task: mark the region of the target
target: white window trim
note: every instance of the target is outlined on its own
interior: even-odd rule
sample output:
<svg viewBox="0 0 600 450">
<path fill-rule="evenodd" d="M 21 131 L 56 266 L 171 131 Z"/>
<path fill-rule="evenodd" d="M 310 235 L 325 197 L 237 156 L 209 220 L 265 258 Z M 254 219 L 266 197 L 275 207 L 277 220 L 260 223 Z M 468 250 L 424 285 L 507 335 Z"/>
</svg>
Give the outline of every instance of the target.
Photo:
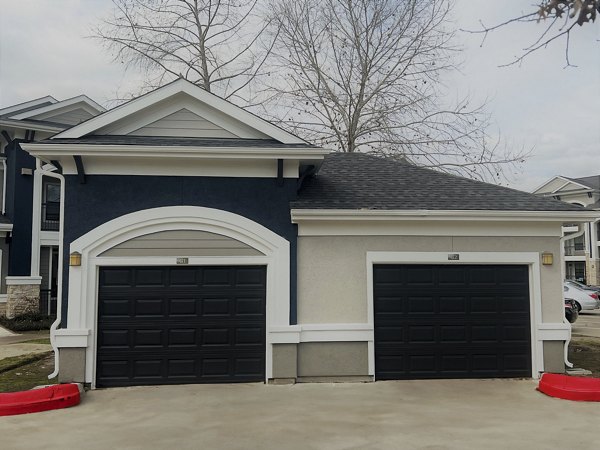
<svg viewBox="0 0 600 450">
<path fill-rule="evenodd" d="M 532 378 L 537 379 L 544 370 L 543 345 L 543 340 L 570 340 L 571 328 L 564 323 L 542 323 L 540 260 L 539 252 L 500 252 L 496 253 L 484 252 L 453 252 L 459 254 L 460 261 L 448 261 L 448 252 L 367 252 L 366 259 L 367 271 L 368 323 L 374 328 L 374 302 L 373 265 L 378 264 L 446 264 L 450 265 L 473 264 L 503 264 L 528 265 L 529 271 L 531 343 L 532 367 Z M 375 350 L 374 339 L 368 342 L 369 350 L 369 375 L 375 375 Z"/>
<path fill-rule="evenodd" d="M 88 332 L 86 351 L 86 380 L 94 389 L 96 378 L 98 275 L 100 266 L 123 265 L 129 266 L 176 265 L 176 257 L 100 257 L 103 252 L 127 240 L 153 232 L 184 229 L 210 232 L 236 239 L 260 251 L 265 256 L 217 257 L 189 257 L 189 265 L 267 265 L 266 312 L 266 379 L 272 378 L 272 344 L 270 340 L 270 328 L 289 326 L 290 300 L 290 261 L 289 242 L 260 224 L 237 214 L 209 208 L 186 206 L 174 206 L 144 210 L 125 215 L 100 225 L 71 243 L 70 252 L 81 252 L 81 267 L 69 267 L 67 328 L 58 330 L 54 334 L 61 346 L 69 346 L 69 332 L 77 330 L 74 338 L 81 342 L 82 333 Z"/>
</svg>

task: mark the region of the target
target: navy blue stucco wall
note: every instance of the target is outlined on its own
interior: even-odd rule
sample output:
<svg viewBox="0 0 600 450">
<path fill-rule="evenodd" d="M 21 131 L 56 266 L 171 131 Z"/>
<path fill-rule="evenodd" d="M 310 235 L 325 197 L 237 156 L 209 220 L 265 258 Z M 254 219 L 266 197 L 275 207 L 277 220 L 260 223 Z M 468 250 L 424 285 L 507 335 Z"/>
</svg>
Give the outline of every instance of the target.
<svg viewBox="0 0 600 450">
<path fill-rule="evenodd" d="M 8 276 L 29 276 L 31 267 L 32 208 L 33 202 L 33 175 L 22 175 L 22 169 L 26 168 L 34 170 L 36 166 L 36 160 L 22 149 L 16 139 L 6 147 L 5 151 L 7 155 L 6 160 L 7 167 L 6 180 L 6 215 L 13 223 L 9 252 L 8 271 Z"/>
<path fill-rule="evenodd" d="M 68 286 L 68 256 L 70 243 L 94 228 L 110 220 L 132 212 L 151 208 L 180 205 L 209 207 L 239 214 L 268 228 L 290 242 L 290 299 L 290 323 L 296 324 L 296 261 L 297 227 L 291 223 L 289 202 L 296 198 L 296 179 L 285 179 L 282 187 L 277 186 L 275 179 L 261 178 L 140 176 L 88 175 L 85 184 L 80 184 L 77 176 L 65 176 L 66 188 L 65 198 L 64 271 L 63 286 Z M 63 289 L 62 324 L 66 326 L 67 302 L 67 289 Z"/>
</svg>

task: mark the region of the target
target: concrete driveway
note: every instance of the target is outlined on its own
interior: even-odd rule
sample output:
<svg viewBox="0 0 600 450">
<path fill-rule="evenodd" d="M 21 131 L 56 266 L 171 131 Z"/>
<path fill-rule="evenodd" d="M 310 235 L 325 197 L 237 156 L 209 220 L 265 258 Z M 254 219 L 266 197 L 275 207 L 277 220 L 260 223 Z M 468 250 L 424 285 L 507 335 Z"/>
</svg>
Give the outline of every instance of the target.
<svg viewBox="0 0 600 450">
<path fill-rule="evenodd" d="M 578 318 L 575 323 L 572 324 L 572 331 L 573 335 L 591 337 L 595 337 L 600 338 L 600 310 L 594 310 L 592 311 L 581 311 Z"/>
<path fill-rule="evenodd" d="M 86 394 L 81 405 L 73 408 L 22 416 L 0 417 L 1 447 L 5 449 L 47 448 L 52 449 L 317 449 L 467 449 L 576 448 L 580 450 L 600 448 L 600 434 L 598 427 L 600 404 L 572 402 L 550 398 L 535 391 L 536 382 L 529 380 L 445 380 L 441 381 L 410 381 L 344 384 L 304 384 L 281 386 L 269 386 L 260 384 L 200 385 L 124 388 L 93 391 Z"/>
</svg>

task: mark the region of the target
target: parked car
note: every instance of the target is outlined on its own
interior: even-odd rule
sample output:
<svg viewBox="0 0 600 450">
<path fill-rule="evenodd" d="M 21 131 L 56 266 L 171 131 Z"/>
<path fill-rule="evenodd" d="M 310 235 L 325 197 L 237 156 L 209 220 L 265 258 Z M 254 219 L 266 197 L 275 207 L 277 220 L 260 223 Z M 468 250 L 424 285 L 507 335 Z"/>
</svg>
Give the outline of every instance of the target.
<svg viewBox="0 0 600 450">
<path fill-rule="evenodd" d="M 580 288 L 581 289 L 589 291 L 593 291 L 600 296 L 600 288 L 596 286 L 588 285 L 585 284 L 578 281 L 572 280 L 565 280 L 565 282 Z"/>
<path fill-rule="evenodd" d="M 565 314 L 566 319 L 571 323 L 574 323 L 577 319 L 579 314 L 577 306 L 575 300 L 574 300 L 570 298 L 565 298 L 564 300 Z"/>
<path fill-rule="evenodd" d="M 598 294 L 595 291 L 585 290 L 568 281 L 563 282 L 564 297 L 573 299 L 575 302 L 579 313 L 583 310 L 592 310 L 600 308 L 600 303 Z"/>
</svg>

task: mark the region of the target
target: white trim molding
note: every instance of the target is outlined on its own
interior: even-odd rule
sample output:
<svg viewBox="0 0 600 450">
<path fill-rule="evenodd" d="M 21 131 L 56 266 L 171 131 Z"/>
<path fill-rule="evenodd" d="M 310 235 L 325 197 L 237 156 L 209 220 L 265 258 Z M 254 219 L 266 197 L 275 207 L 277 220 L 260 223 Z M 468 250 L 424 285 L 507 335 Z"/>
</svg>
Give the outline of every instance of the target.
<svg viewBox="0 0 600 450">
<path fill-rule="evenodd" d="M 176 258 L 166 257 L 101 257 L 103 252 L 121 243 L 139 236 L 159 231 L 178 230 L 197 230 L 220 234 L 240 241 L 258 250 L 263 256 L 217 257 L 189 257 L 189 265 L 263 265 L 267 266 L 266 313 L 267 340 L 266 347 L 266 379 L 272 378 L 272 344 L 269 339 L 272 328 L 289 326 L 290 308 L 290 253 L 288 241 L 260 224 L 237 214 L 210 208 L 186 206 L 172 206 L 139 211 L 119 217 L 101 225 L 72 242 L 69 251 L 81 253 L 81 266 L 69 268 L 67 330 L 85 330 L 90 332 L 86 347 L 86 381 L 95 387 L 96 367 L 98 280 L 99 267 L 119 265 L 176 265 Z M 77 338 L 79 343 L 83 342 L 83 338 Z"/>
<path fill-rule="evenodd" d="M 270 330 L 270 341 L 275 344 L 310 342 L 368 342 L 373 341 L 374 337 L 373 325 L 366 323 L 326 323 L 322 324 L 309 324 L 293 325 L 286 327 L 275 327 Z"/>
<path fill-rule="evenodd" d="M 527 265 L 529 269 L 530 313 L 532 372 L 531 376 L 535 379 L 539 378 L 540 373 L 544 371 L 543 342 L 544 336 L 548 336 L 547 331 L 557 338 L 557 325 L 563 324 L 550 324 L 542 322 L 541 278 L 540 269 L 540 254 L 536 252 L 455 252 L 459 254 L 459 261 L 448 261 L 448 252 L 378 252 L 367 252 L 366 258 L 367 272 L 368 322 L 372 327 L 374 323 L 374 298 L 373 265 L 378 264 L 446 264 L 450 265 L 473 264 L 504 264 Z M 375 375 L 375 348 L 373 340 L 369 344 L 369 375 Z"/>
<path fill-rule="evenodd" d="M 6 276 L 5 279 L 6 285 L 41 285 L 42 277 L 38 276 Z"/>
<path fill-rule="evenodd" d="M 590 221 L 600 218 L 600 211 L 585 210 L 577 211 L 518 211 L 496 210 L 362 210 L 340 209 L 291 209 L 292 222 L 297 224 L 303 221 L 355 221 L 418 220 L 452 220 L 507 221 L 540 221 L 563 222 L 583 222 Z"/>
</svg>

